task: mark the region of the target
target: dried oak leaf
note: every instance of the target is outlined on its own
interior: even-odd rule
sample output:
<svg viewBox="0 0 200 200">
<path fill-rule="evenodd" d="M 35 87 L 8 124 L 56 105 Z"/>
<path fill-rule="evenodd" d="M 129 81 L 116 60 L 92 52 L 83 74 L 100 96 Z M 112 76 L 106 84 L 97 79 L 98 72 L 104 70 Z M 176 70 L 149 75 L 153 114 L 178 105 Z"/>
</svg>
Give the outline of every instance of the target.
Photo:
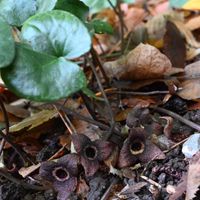
<svg viewBox="0 0 200 200">
<path fill-rule="evenodd" d="M 184 70 L 177 68 L 173 68 L 169 59 L 156 48 L 150 45 L 141 43 L 141 44 L 131 51 L 125 56 L 115 61 L 103 63 L 105 64 L 103 66 L 109 78 L 116 78 L 120 80 L 140 80 L 151 79 L 160 78 L 164 76 L 164 75 L 168 75 L 179 72 L 181 72 Z"/>
</svg>

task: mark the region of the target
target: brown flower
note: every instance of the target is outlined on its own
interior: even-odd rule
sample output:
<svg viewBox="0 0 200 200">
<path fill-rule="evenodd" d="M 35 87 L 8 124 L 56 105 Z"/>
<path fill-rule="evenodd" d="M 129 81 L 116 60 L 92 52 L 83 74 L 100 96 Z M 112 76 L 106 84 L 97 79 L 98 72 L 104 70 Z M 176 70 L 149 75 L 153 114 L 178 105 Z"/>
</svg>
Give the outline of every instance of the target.
<svg viewBox="0 0 200 200">
<path fill-rule="evenodd" d="M 122 168 L 131 166 L 137 163 L 138 162 L 146 163 L 155 158 L 158 159 L 163 159 L 165 156 L 161 150 L 156 146 L 152 143 L 150 141 L 146 140 L 146 135 L 147 135 L 144 129 L 140 128 L 132 128 L 128 137 L 124 142 L 123 146 L 120 152 L 119 157 L 118 164 L 119 168 Z"/>
<path fill-rule="evenodd" d="M 113 144 L 107 141 L 99 140 L 91 141 L 88 137 L 83 134 L 73 134 L 72 137 L 72 139 L 75 149 L 80 156 L 80 161 L 82 165 L 84 168 L 86 176 L 90 176 L 94 175 L 99 168 L 99 162 L 100 162 L 106 159 L 110 156 L 113 149 Z"/>
<path fill-rule="evenodd" d="M 51 161 L 47 161 L 41 164 L 40 171 L 40 176 L 45 180 L 51 183 L 56 191 L 58 192 L 58 196 L 57 199 L 62 200 L 63 200 L 67 199 L 70 194 L 76 189 L 77 183 L 78 166 L 77 168 L 78 160 L 78 158 L 76 154 L 69 154 L 61 158 L 56 162 Z"/>
</svg>

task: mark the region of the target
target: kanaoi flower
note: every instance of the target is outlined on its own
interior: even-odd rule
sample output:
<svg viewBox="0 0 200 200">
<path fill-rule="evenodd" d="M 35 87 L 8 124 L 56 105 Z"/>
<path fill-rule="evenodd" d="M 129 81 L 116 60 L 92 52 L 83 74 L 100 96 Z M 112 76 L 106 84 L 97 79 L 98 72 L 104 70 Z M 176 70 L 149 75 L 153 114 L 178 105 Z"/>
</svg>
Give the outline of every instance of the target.
<svg viewBox="0 0 200 200">
<path fill-rule="evenodd" d="M 146 163 L 153 159 L 163 159 L 165 156 L 161 150 L 155 145 L 151 142 L 146 139 L 146 135 L 147 135 L 144 129 L 140 128 L 132 128 L 130 131 L 128 138 L 125 140 L 122 148 L 119 155 L 118 166 L 120 168 L 128 167 L 133 165 L 139 162 Z"/>
<path fill-rule="evenodd" d="M 111 154 L 113 149 L 113 145 L 111 142 L 100 140 L 91 141 L 88 137 L 83 134 L 73 134 L 72 137 L 72 141 L 74 145 L 76 151 L 80 156 L 80 161 L 82 165 L 84 168 L 86 176 L 91 176 L 95 174 L 99 168 L 99 162 L 100 162 L 107 159 Z"/>
<path fill-rule="evenodd" d="M 77 166 L 78 162 L 78 158 L 76 154 L 68 154 L 57 160 L 57 162 L 51 161 L 47 161 L 41 164 L 40 171 L 40 176 L 45 180 L 51 183 L 53 183 L 52 184 L 54 188 L 58 193 L 57 199 L 60 200 L 66 200 L 69 195 L 76 189 L 77 183 L 78 168 Z"/>
</svg>

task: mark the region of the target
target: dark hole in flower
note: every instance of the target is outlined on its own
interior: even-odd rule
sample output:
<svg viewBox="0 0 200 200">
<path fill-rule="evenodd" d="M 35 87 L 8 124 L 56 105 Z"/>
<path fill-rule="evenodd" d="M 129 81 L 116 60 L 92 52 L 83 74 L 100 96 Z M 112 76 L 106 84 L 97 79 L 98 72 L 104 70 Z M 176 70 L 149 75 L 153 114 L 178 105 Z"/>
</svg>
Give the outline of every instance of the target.
<svg viewBox="0 0 200 200">
<path fill-rule="evenodd" d="M 62 167 L 58 167 L 53 170 L 53 175 L 56 179 L 60 181 L 64 181 L 68 179 L 69 177 L 69 172 L 67 171 L 68 170 Z"/>
<path fill-rule="evenodd" d="M 130 145 L 130 150 L 133 155 L 136 155 L 142 153 L 144 150 L 144 143 L 141 141 L 135 140 L 137 141 L 133 141 Z"/>
<path fill-rule="evenodd" d="M 97 156 L 97 148 L 94 146 L 88 146 L 84 149 L 84 153 L 86 157 L 87 158 L 91 160 L 94 160 Z"/>
</svg>

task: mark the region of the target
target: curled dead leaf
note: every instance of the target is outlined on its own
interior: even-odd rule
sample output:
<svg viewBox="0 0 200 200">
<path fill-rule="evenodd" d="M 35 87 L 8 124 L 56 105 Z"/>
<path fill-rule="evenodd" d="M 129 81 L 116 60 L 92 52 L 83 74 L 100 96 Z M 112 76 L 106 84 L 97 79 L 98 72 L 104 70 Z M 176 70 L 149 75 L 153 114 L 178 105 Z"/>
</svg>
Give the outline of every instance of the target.
<svg viewBox="0 0 200 200">
<path fill-rule="evenodd" d="M 196 61 L 198 62 L 195 62 L 186 66 L 185 69 L 185 73 L 187 78 L 188 76 L 188 79 L 182 82 L 180 86 L 182 89 L 182 90 L 178 92 L 178 95 L 183 98 L 189 100 L 200 98 L 200 81 L 198 77 L 200 76 L 200 61 Z"/>
<path fill-rule="evenodd" d="M 173 69 L 170 60 L 156 48 L 150 45 L 141 43 L 141 44 L 131 51 L 125 56 L 115 61 L 110 62 L 106 62 L 103 67 L 107 74 L 109 78 L 114 78 L 114 77 L 120 80 L 138 80 L 153 79 L 162 77 L 167 74 L 171 74 L 171 72 Z M 182 71 L 180 68 L 177 72 Z"/>
<path fill-rule="evenodd" d="M 194 155 L 190 162 L 188 172 L 187 182 L 186 199 L 187 200 L 193 199 L 196 195 L 195 194 L 198 190 L 198 188 L 200 184 L 200 175 L 199 177 L 200 171 L 200 152 L 198 152 L 198 153 Z"/>
</svg>

